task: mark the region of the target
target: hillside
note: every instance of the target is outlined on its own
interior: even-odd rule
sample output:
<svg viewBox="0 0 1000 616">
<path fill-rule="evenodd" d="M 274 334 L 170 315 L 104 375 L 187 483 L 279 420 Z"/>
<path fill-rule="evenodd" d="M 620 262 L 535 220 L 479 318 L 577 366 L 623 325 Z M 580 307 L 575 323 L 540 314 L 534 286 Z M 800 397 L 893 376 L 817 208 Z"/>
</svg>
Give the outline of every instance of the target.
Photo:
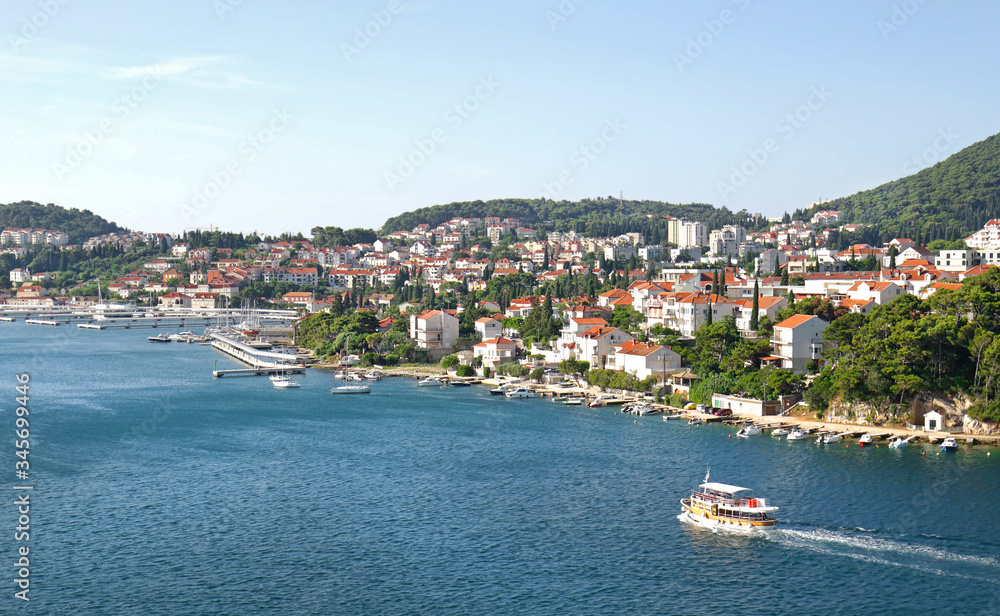
<svg viewBox="0 0 1000 616">
<path fill-rule="evenodd" d="M 461 202 L 422 208 L 391 218 L 383 225 L 382 232 L 386 234 L 403 230 L 409 230 L 421 223 L 428 223 L 433 227 L 454 217 L 471 218 L 495 217 L 520 219 L 522 223 L 537 230 L 556 231 L 574 230 L 592 236 L 605 236 L 631 232 L 642 232 L 648 235 L 660 235 L 666 242 L 666 215 L 702 222 L 712 229 L 728 224 L 741 224 L 748 228 L 754 228 L 754 219 L 744 211 L 734 213 L 725 208 L 718 208 L 705 204 L 676 205 L 657 201 L 622 201 L 614 196 L 573 202 L 542 199 L 504 199 L 485 201 Z"/>
<path fill-rule="evenodd" d="M 79 244 L 91 237 L 113 232 L 123 232 L 127 230 L 87 210 L 68 209 L 51 204 L 47 205 L 24 201 L 12 204 L 0 204 L 0 229 L 9 227 L 20 228 L 37 228 L 63 231 L 69 235 L 71 244 Z"/>
<path fill-rule="evenodd" d="M 894 237 L 908 237 L 926 243 L 936 239 L 952 240 L 966 238 L 992 218 L 1000 218 L 1000 134 L 968 147 L 939 163 L 915 174 L 851 196 L 825 203 L 808 211 L 807 216 L 818 210 L 840 210 L 844 213 L 843 222 L 873 225 L 872 239 L 886 241 Z"/>
</svg>

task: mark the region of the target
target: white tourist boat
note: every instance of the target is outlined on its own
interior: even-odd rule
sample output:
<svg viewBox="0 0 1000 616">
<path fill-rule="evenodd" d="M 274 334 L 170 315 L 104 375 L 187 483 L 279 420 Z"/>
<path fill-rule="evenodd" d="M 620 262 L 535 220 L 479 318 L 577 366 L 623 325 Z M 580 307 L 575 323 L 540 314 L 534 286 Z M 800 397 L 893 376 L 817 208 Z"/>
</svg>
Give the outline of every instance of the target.
<svg viewBox="0 0 1000 616">
<path fill-rule="evenodd" d="M 754 424 L 746 424 L 737 432 L 737 436 L 745 438 L 752 436 L 761 434 L 761 428 Z"/>
<path fill-rule="evenodd" d="M 749 529 L 771 527 L 777 523 L 777 519 L 771 514 L 780 508 L 773 506 L 769 506 L 764 499 L 754 498 L 752 489 L 709 481 L 706 473 L 706 479 L 689 497 L 681 500 L 682 510 L 682 518 L 692 523 L 709 528 Z"/>
<path fill-rule="evenodd" d="M 957 440 L 953 437 L 946 437 L 942 442 L 940 446 L 943 451 L 956 451 L 958 448 L 958 444 Z"/>
<path fill-rule="evenodd" d="M 509 399 L 526 398 L 535 398 L 535 392 L 526 388 L 522 387 L 517 388 L 511 389 L 505 392 L 504 396 Z"/>
</svg>

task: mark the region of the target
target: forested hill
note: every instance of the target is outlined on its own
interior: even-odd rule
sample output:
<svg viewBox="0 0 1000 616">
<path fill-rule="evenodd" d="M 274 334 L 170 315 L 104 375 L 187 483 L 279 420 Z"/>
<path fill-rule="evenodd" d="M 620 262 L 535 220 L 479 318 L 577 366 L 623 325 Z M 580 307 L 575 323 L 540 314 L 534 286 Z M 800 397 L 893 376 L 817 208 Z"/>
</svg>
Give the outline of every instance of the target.
<svg viewBox="0 0 1000 616">
<path fill-rule="evenodd" d="M 114 232 L 120 233 L 127 230 L 87 210 L 69 209 L 50 204 L 46 205 L 26 201 L 12 204 L 0 204 L 0 229 L 11 227 L 56 230 L 69 234 L 71 244 L 79 244 L 91 237 Z"/>
<path fill-rule="evenodd" d="M 615 197 L 606 197 L 573 202 L 542 199 L 504 199 L 485 201 L 461 202 L 422 208 L 386 220 L 381 230 L 384 234 L 411 229 L 419 224 L 426 223 L 434 227 L 455 217 L 468 218 L 500 217 L 520 219 L 525 226 L 548 231 L 561 231 L 574 230 L 590 236 L 607 236 L 630 232 L 651 232 L 658 229 L 662 231 L 662 241 L 666 241 L 665 215 L 705 223 L 711 230 L 727 224 L 741 224 L 748 228 L 755 228 L 758 222 L 744 211 L 734 213 L 725 208 L 718 208 L 705 204 L 676 205 L 662 202 L 621 200 Z"/>
<path fill-rule="evenodd" d="M 925 243 L 938 239 L 963 239 L 982 227 L 989 219 L 1000 218 L 1000 135 L 995 135 L 964 149 L 941 162 L 915 174 L 851 196 L 826 203 L 812 209 L 809 214 L 819 210 L 839 210 L 843 212 L 843 222 L 873 225 L 873 239 L 889 240 L 893 237 L 906 237 Z"/>
</svg>

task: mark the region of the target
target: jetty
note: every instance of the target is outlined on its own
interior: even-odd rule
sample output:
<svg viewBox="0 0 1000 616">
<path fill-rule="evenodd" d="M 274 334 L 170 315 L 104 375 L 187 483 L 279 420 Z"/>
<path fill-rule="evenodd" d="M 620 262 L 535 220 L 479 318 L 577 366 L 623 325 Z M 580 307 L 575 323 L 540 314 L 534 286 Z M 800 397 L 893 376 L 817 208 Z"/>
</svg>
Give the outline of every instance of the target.
<svg viewBox="0 0 1000 616">
<path fill-rule="evenodd" d="M 286 353 L 279 353 L 258 348 L 221 334 L 213 333 L 211 343 L 212 347 L 250 366 L 252 369 L 232 370 L 214 370 L 212 375 L 216 377 L 233 376 L 253 376 L 269 374 L 276 372 L 303 372 L 304 364 L 294 355 Z"/>
</svg>

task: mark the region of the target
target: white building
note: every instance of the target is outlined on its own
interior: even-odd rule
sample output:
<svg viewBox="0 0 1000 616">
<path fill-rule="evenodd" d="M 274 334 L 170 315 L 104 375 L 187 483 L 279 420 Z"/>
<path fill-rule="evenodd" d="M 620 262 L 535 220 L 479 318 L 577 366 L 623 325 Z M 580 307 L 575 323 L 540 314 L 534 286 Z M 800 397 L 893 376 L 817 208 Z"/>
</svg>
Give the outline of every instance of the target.
<svg viewBox="0 0 1000 616">
<path fill-rule="evenodd" d="M 449 311 L 439 310 L 429 310 L 422 313 L 411 315 L 410 320 L 410 338 L 414 340 L 418 348 L 426 349 L 449 348 L 453 346 L 459 337 L 459 319 Z"/>
<path fill-rule="evenodd" d="M 668 347 L 637 342 L 629 341 L 617 347 L 614 355 L 615 369 L 635 375 L 638 379 L 644 379 L 652 375 L 665 382 L 668 375 L 681 368 L 681 356 Z"/>
<path fill-rule="evenodd" d="M 773 355 L 764 360 L 778 367 L 800 373 L 805 373 L 807 362 L 820 360 L 823 347 L 823 339 L 822 334 L 828 324 L 815 315 L 795 315 L 775 325 L 771 342 L 773 349 Z"/>
</svg>

